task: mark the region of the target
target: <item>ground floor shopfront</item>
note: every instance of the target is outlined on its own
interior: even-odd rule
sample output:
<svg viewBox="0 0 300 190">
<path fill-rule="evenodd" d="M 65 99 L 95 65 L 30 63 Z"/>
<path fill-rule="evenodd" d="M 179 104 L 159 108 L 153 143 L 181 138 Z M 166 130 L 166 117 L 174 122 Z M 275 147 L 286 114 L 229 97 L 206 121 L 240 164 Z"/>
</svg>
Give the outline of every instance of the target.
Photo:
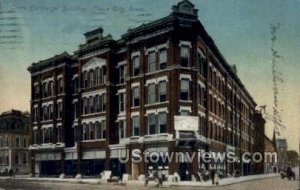
<svg viewBox="0 0 300 190">
<path fill-rule="evenodd" d="M 208 143 L 195 140 L 192 144 L 183 144 L 179 141 L 152 141 L 141 143 L 134 143 L 110 145 L 109 150 L 101 150 L 97 149 L 83 150 L 79 153 L 77 147 L 69 148 L 65 148 L 58 150 L 38 150 L 32 151 L 32 174 L 42 177 L 44 176 L 77 177 L 93 177 L 114 176 L 122 179 L 124 175 L 128 176 L 128 180 L 143 180 L 146 176 L 159 171 L 163 173 L 167 179 L 172 180 L 176 176 L 183 181 L 197 180 L 197 176 L 202 172 L 209 171 L 213 169 L 224 174 L 234 174 L 238 169 L 241 175 L 247 175 L 251 174 L 252 168 L 251 164 L 241 163 L 237 155 L 235 163 L 228 163 L 226 161 L 213 161 L 207 162 L 203 155 L 204 152 L 226 153 L 226 148 L 222 150 L 210 148 Z"/>
</svg>

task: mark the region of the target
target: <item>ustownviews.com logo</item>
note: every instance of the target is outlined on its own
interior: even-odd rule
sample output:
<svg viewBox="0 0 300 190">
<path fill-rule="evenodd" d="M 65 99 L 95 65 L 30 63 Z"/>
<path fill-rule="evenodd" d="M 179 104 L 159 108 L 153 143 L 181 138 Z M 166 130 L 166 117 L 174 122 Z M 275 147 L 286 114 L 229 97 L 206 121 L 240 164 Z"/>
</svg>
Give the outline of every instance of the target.
<svg viewBox="0 0 300 190">
<path fill-rule="evenodd" d="M 142 152 L 141 150 L 137 149 L 130 151 L 127 149 L 124 156 L 124 150 L 119 150 L 119 161 L 122 163 L 127 163 L 130 159 L 130 161 L 135 163 L 146 162 L 146 163 L 171 162 L 179 163 L 183 162 L 192 163 L 196 158 L 199 162 L 206 163 L 225 163 L 223 162 L 232 163 L 238 162 L 249 163 L 262 163 L 260 162 L 269 163 L 277 163 L 277 153 L 275 152 L 245 152 L 237 156 L 235 152 L 167 152 L 151 151 L 153 152 L 146 151 Z"/>
</svg>

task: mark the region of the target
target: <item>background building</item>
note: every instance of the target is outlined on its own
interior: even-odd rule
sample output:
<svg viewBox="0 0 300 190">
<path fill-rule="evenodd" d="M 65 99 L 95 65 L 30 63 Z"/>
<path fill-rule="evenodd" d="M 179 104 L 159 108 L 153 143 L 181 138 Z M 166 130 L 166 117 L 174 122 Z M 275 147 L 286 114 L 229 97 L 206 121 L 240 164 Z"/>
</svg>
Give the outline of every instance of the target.
<svg viewBox="0 0 300 190">
<path fill-rule="evenodd" d="M 30 166 L 29 151 L 28 149 L 30 141 L 30 134 L 29 130 L 30 124 L 30 116 L 19 111 L 15 110 L 12 110 L 7 112 L 3 112 L 0 116 L 0 170 L 1 174 L 6 174 L 11 168 L 15 174 L 30 174 Z"/>
<path fill-rule="evenodd" d="M 32 172 L 41 175 L 78 175 L 98 175 L 104 171 L 110 170 L 114 176 L 120 176 L 125 173 L 130 175 L 132 179 L 141 179 L 149 170 L 158 169 L 164 170 L 168 176 L 178 173 L 182 180 L 191 180 L 193 175 L 203 168 L 213 168 L 231 174 L 238 169 L 243 175 L 252 174 L 253 164 L 240 162 L 243 151 L 253 152 L 254 140 L 254 128 L 253 117 L 256 104 L 238 77 L 236 68 L 228 64 L 199 20 L 197 15 L 198 11 L 190 1 L 185 0 L 172 7 L 171 15 L 127 31 L 119 40 L 114 40 L 110 35 L 104 36 L 102 27 L 85 33 L 86 40 L 73 55 L 63 53 L 31 65 L 28 69 L 31 74 L 31 87 L 32 91 L 31 102 L 33 143 L 31 147 L 32 153 Z M 119 157 L 126 158 L 126 150 L 136 150 L 154 152 L 199 152 L 191 164 L 184 157 L 180 163 L 164 162 L 159 158 L 159 163 L 148 163 L 144 160 L 138 164 L 130 161 L 121 164 Z M 213 152 L 234 152 L 236 155 L 234 163 L 223 162 L 204 164 L 199 153 L 208 151 Z"/>
<path fill-rule="evenodd" d="M 278 167 L 279 171 L 285 169 L 286 169 L 286 168 L 289 164 L 288 155 L 287 157 L 288 145 L 286 139 L 282 138 L 276 138 L 276 147 L 278 155 Z"/>
</svg>

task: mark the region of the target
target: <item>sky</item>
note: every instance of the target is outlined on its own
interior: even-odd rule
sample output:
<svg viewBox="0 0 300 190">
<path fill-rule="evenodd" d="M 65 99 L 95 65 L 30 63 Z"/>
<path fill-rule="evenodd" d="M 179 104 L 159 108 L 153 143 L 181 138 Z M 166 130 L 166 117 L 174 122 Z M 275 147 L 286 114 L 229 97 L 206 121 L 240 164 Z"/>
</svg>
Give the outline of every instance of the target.
<svg viewBox="0 0 300 190">
<path fill-rule="evenodd" d="M 103 26 L 105 36 L 110 33 L 116 40 L 129 29 L 159 18 L 166 16 L 171 12 L 171 6 L 177 4 L 178 0 L 57 0 L 0 0 L 0 112 L 12 109 L 29 110 L 30 104 L 30 75 L 27 69 L 31 64 L 66 51 L 72 54 L 84 40 L 83 34 L 88 31 Z M 300 76 L 300 0 L 191 0 L 199 11 L 199 19 L 213 39 L 229 64 L 236 64 L 238 75 L 258 105 L 266 105 L 266 113 L 272 114 L 273 99 L 271 63 L 271 40 L 270 25 L 280 23 L 280 27 L 277 32 L 277 39 L 275 45 L 276 50 L 282 55 L 278 68 L 283 75 L 284 82 L 279 84 L 279 102 L 281 109 L 281 117 L 286 128 L 282 133 L 288 140 L 289 149 L 299 150 L 300 96 L 300 90 L 299 86 Z M 271 121 L 267 120 L 266 129 L 267 136 L 272 137 L 273 125 Z"/>
</svg>

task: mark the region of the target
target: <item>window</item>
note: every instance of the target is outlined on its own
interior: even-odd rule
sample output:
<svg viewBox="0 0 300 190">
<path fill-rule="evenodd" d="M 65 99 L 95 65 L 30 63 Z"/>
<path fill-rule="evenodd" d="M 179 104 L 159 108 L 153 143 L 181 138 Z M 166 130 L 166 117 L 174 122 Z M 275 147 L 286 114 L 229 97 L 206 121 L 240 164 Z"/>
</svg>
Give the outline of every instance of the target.
<svg viewBox="0 0 300 190">
<path fill-rule="evenodd" d="M 140 134 L 140 121 L 139 116 L 133 116 L 132 119 L 132 124 L 133 132 L 133 136 L 139 136 Z"/>
<path fill-rule="evenodd" d="M 62 118 L 63 112 L 62 114 L 63 110 L 63 107 L 62 102 L 58 102 L 57 105 L 57 118 Z"/>
<path fill-rule="evenodd" d="M 102 66 L 102 83 L 105 84 L 106 82 L 106 66 Z"/>
<path fill-rule="evenodd" d="M 53 128 L 51 127 L 49 128 L 44 128 L 42 131 L 43 143 L 50 143 L 52 142 L 53 132 Z"/>
<path fill-rule="evenodd" d="M 54 108 L 53 110 L 53 105 L 51 105 L 53 104 L 49 105 L 48 110 L 49 108 L 49 119 L 52 120 L 53 118 L 53 114 Z"/>
<path fill-rule="evenodd" d="M 181 66 L 185 67 L 189 67 L 189 61 L 190 57 L 189 52 L 189 47 L 187 46 L 181 46 L 180 50 L 181 60 Z"/>
<path fill-rule="evenodd" d="M 180 99 L 183 100 L 187 100 L 191 99 L 189 97 L 190 86 L 189 85 L 189 80 L 187 79 L 183 79 L 181 80 L 181 84 Z"/>
<path fill-rule="evenodd" d="M 62 131 L 60 130 L 62 130 L 61 126 L 57 126 L 56 129 L 56 131 L 57 135 L 56 133 L 57 137 L 57 142 L 62 142 Z"/>
<path fill-rule="evenodd" d="M 165 102 L 166 100 L 166 81 L 160 81 L 159 84 L 159 102 Z"/>
<path fill-rule="evenodd" d="M 89 140 L 91 140 L 95 139 L 95 124 L 94 123 L 90 123 L 89 126 Z"/>
<path fill-rule="evenodd" d="M 78 111 L 78 102 L 74 102 L 73 105 L 73 114 L 74 118 L 72 119 L 76 119 L 77 118 L 79 114 L 78 113 L 79 109 Z"/>
<path fill-rule="evenodd" d="M 37 144 L 37 130 L 33 130 L 33 144 Z"/>
<path fill-rule="evenodd" d="M 39 114 L 37 106 L 35 109 L 34 107 L 33 120 L 35 122 L 39 121 L 38 120 L 38 112 Z"/>
<path fill-rule="evenodd" d="M 201 55 L 202 54 L 198 52 L 197 55 L 198 69 L 199 73 L 204 76 L 205 76 L 205 58 Z"/>
<path fill-rule="evenodd" d="M 27 143 L 27 139 L 25 137 L 23 140 L 23 146 L 26 148 L 28 146 Z"/>
<path fill-rule="evenodd" d="M 149 53 L 148 56 L 148 72 L 152 72 L 156 71 L 156 52 L 153 51 Z"/>
<path fill-rule="evenodd" d="M 132 72 L 133 76 L 138 76 L 140 73 L 140 60 L 139 56 L 136 56 L 132 58 L 132 62 L 133 74 Z"/>
<path fill-rule="evenodd" d="M 15 155 L 15 164 L 19 164 L 19 154 L 17 152 Z"/>
<path fill-rule="evenodd" d="M 124 112 L 125 110 L 125 93 L 120 93 L 119 96 L 119 112 Z"/>
<path fill-rule="evenodd" d="M 42 92 L 43 90 L 42 94 L 43 92 L 43 97 L 47 97 L 48 96 L 47 91 L 48 91 L 47 87 L 47 83 L 46 82 L 42 84 Z"/>
<path fill-rule="evenodd" d="M 77 142 L 77 126 L 76 125 L 74 126 L 73 127 L 72 129 L 73 137 L 74 142 Z"/>
<path fill-rule="evenodd" d="M 78 93 L 79 88 L 79 84 L 77 76 L 76 78 L 74 78 L 72 82 L 73 84 L 73 92 L 74 94 Z"/>
<path fill-rule="evenodd" d="M 166 129 L 167 125 L 166 127 L 167 121 L 167 116 L 166 112 L 159 112 L 158 115 L 158 121 L 159 129 L 159 133 L 166 133 L 167 131 Z"/>
<path fill-rule="evenodd" d="M 39 96 L 39 85 L 37 85 L 39 84 L 35 85 L 33 90 L 34 92 L 34 97 L 36 100 Z"/>
<path fill-rule="evenodd" d="M 125 121 L 124 120 L 120 120 L 119 123 L 119 139 L 125 138 L 126 137 L 125 134 Z"/>
<path fill-rule="evenodd" d="M 140 97 L 139 92 L 139 87 L 134 87 L 132 90 L 132 106 L 135 107 L 139 106 Z"/>
<path fill-rule="evenodd" d="M 102 94 L 101 97 L 102 95 L 102 111 L 105 112 L 106 110 L 106 94 Z"/>
<path fill-rule="evenodd" d="M 15 146 L 17 147 L 20 147 L 20 139 L 21 138 L 17 137 L 16 138 L 15 144 L 16 142 Z"/>
<path fill-rule="evenodd" d="M 94 98 L 95 97 L 91 96 L 89 98 L 89 103 L 90 113 L 94 113 Z"/>
<path fill-rule="evenodd" d="M 159 133 L 158 132 L 156 126 L 156 115 L 154 114 L 149 114 L 148 117 L 148 132 L 150 135 L 155 134 Z"/>
<path fill-rule="evenodd" d="M 84 123 L 82 128 L 83 132 L 83 140 L 89 140 L 89 125 L 85 123 Z"/>
<path fill-rule="evenodd" d="M 23 157 L 22 160 L 23 164 L 26 164 L 27 162 L 27 154 L 25 153 L 23 153 Z"/>
<path fill-rule="evenodd" d="M 159 52 L 159 67 L 160 67 L 159 69 L 161 70 L 166 69 L 167 65 L 167 50 L 165 49 L 161 49 Z"/>
<path fill-rule="evenodd" d="M 89 87 L 88 84 L 89 84 L 88 81 L 88 73 L 89 72 L 85 71 L 83 73 L 83 86 L 84 88 L 88 88 Z"/>
<path fill-rule="evenodd" d="M 88 114 L 88 100 L 85 96 L 83 99 L 83 114 Z"/>
<path fill-rule="evenodd" d="M 50 81 L 48 84 L 48 96 L 52 96 L 53 94 L 53 81 Z"/>
<path fill-rule="evenodd" d="M 96 124 L 95 129 L 96 127 L 96 139 L 105 139 L 106 137 L 106 121 L 104 120 L 100 122 L 97 121 Z"/>
<path fill-rule="evenodd" d="M 120 65 L 119 68 L 119 83 L 121 84 L 125 83 L 125 76 L 126 78 L 125 70 L 125 65 Z"/>
<path fill-rule="evenodd" d="M 57 87 L 58 89 L 57 90 L 58 94 L 62 94 L 63 92 L 63 79 L 61 78 L 59 78 L 57 84 L 58 86 Z"/>
<path fill-rule="evenodd" d="M 148 91 L 147 91 L 148 93 L 147 98 L 148 96 L 147 100 L 148 98 L 148 104 L 152 104 L 156 102 L 155 89 L 155 84 L 153 83 L 154 84 L 149 84 L 148 87 Z"/>
<path fill-rule="evenodd" d="M 88 86 L 93 87 L 94 85 L 94 81 L 95 83 L 94 79 L 95 75 L 94 77 L 94 72 L 95 71 L 91 70 L 89 72 L 89 79 L 90 85 Z"/>
</svg>

